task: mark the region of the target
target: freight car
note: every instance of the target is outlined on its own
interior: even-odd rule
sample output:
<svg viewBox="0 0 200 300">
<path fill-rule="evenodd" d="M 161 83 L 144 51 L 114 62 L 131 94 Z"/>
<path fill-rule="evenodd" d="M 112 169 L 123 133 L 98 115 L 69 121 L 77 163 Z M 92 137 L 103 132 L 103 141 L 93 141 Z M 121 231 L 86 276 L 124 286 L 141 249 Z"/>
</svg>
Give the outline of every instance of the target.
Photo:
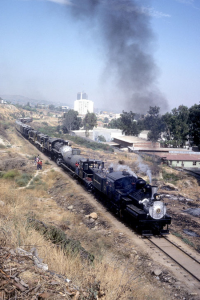
<svg viewBox="0 0 200 300">
<path fill-rule="evenodd" d="M 61 139 L 57 139 L 49 137 L 36 131 L 29 126 L 19 121 L 16 121 L 16 129 L 42 151 L 55 160 L 57 164 L 71 173 L 75 177 L 84 184 L 87 189 L 97 194 L 99 198 L 106 202 L 107 206 L 118 215 L 137 229 L 142 235 L 146 236 L 156 234 L 165 234 L 169 233 L 168 226 L 171 222 L 171 217 L 166 214 L 166 207 L 162 200 L 161 202 L 160 196 L 157 192 L 157 186 L 153 186 L 146 183 L 146 181 L 141 178 L 124 171 L 114 171 L 113 168 L 105 169 L 103 161 L 99 160 L 84 158 L 81 154 L 80 149 L 71 148 L 68 142 Z"/>
</svg>

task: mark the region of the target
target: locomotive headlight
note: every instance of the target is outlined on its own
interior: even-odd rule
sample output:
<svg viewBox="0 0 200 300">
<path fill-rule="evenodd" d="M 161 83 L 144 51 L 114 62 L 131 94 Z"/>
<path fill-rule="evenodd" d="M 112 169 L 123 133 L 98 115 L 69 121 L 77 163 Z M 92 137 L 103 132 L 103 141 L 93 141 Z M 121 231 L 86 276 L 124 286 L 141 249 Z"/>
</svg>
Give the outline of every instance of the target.
<svg viewBox="0 0 200 300">
<path fill-rule="evenodd" d="M 155 201 L 151 207 L 149 208 L 149 212 L 150 216 L 154 219 L 161 219 L 166 213 L 166 207 L 163 202 L 159 201 Z"/>
</svg>

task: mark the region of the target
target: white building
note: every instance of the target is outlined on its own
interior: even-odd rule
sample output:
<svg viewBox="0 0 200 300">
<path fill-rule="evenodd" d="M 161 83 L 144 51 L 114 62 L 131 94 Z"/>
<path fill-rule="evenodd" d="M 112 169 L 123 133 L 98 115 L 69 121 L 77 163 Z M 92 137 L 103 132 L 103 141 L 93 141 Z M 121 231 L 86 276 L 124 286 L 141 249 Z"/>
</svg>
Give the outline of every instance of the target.
<svg viewBox="0 0 200 300">
<path fill-rule="evenodd" d="M 125 134 L 124 135 L 121 129 L 115 129 L 99 128 L 94 128 L 93 131 L 93 139 L 94 141 L 98 141 L 99 140 L 99 136 L 103 136 L 105 138 L 106 142 L 110 142 L 116 137 L 120 136 L 124 136 Z"/>
<path fill-rule="evenodd" d="M 5 100 L 1 99 L 0 100 L 0 104 L 6 104 L 7 102 Z"/>
<path fill-rule="evenodd" d="M 86 99 L 88 98 L 86 93 L 81 92 L 77 94 L 77 100 L 74 101 L 74 110 L 78 112 L 80 115 L 84 115 L 88 113 L 87 112 L 93 113 L 94 109 L 94 105 L 93 101 Z"/>
<path fill-rule="evenodd" d="M 69 108 L 69 106 L 62 106 L 62 110 L 68 110 Z"/>
</svg>

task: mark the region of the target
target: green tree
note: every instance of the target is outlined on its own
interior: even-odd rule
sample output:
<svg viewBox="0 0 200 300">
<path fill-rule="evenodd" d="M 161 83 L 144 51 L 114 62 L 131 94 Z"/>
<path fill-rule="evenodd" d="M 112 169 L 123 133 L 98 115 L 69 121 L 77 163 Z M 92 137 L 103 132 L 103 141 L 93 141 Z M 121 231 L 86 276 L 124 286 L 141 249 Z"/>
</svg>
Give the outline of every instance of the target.
<svg viewBox="0 0 200 300">
<path fill-rule="evenodd" d="M 162 119 L 165 124 L 165 132 L 164 136 L 166 139 L 168 144 L 172 145 L 175 147 L 183 147 L 188 139 L 189 131 L 190 127 L 189 126 L 189 109 L 185 106 L 182 105 L 177 108 L 172 109 L 171 113 L 167 113 L 163 115 Z"/>
<path fill-rule="evenodd" d="M 116 119 L 112 119 L 107 126 L 108 128 L 115 129 L 120 129 L 121 125 L 120 120 L 120 118 Z"/>
<path fill-rule="evenodd" d="M 137 136 L 139 133 L 139 129 L 137 125 L 137 121 L 135 119 L 135 113 L 131 112 L 133 111 L 127 112 L 123 111 L 123 112 L 124 113 L 120 114 L 119 123 L 119 129 L 121 129 L 125 135 L 132 135 Z"/>
<path fill-rule="evenodd" d="M 55 106 L 52 104 L 50 105 L 49 106 L 50 111 L 51 110 L 55 110 Z"/>
<path fill-rule="evenodd" d="M 66 113 L 65 112 L 64 117 L 62 123 L 62 128 L 64 133 L 68 133 L 72 130 L 79 130 L 81 126 L 81 119 L 82 118 L 78 117 L 78 112 L 71 109 Z"/>
<path fill-rule="evenodd" d="M 109 123 L 109 121 L 108 117 L 105 117 L 103 122 L 105 123 Z"/>
<path fill-rule="evenodd" d="M 161 137 L 161 133 L 164 131 L 165 127 L 165 125 L 160 115 L 159 116 L 160 109 L 161 108 L 157 106 L 151 107 L 150 105 L 149 109 L 148 114 L 140 124 L 141 128 L 146 130 L 150 130 L 149 134 L 148 135 L 148 140 L 154 142 L 158 141 Z"/>
<path fill-rule="evenodd" d="M 189 130 L 190 138 L 192 138 L 193 143 L 198 147 L 200 151 L 200 103 L 199 105 L 195 104 L 189 110 L 189 118 L 188 116 Z"/>
<path fill-rule="evenodd" d="M 95 127 L 97 126 L 97 118 L 95 114 L 94 113 L 90 113 L 88 111 L 83 120 L 83 125 L 85 130 L 86 130 L 85 134 L 87 135 L 85 136 L 89 136 L 89 130 L 91 130 Z"/>
<path fill-rule="evenodd" d="M 103 135 L 99 135 L 101 136 L 98 136 L 98 141 L 101 142 L 106 142 L 106 140 L 104 136 Z"/>
</svg>

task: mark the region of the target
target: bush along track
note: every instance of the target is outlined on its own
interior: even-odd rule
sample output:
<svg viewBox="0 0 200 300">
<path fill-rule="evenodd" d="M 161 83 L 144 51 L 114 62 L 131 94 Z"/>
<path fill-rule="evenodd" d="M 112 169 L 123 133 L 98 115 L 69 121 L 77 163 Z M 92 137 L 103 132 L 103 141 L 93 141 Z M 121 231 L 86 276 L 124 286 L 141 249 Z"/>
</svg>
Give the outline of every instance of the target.
<svg viewBox="0 0 200 300">
<path fill-rule="evenodd" d="M 32 227 L 37 231 L 42 234 L 45 238 L 58 246 L 63 250 L 66 255 L 70 253 L 74 255 L 80 255 L 80 259 L 86 260 L 91 263 L 94 261 L 94 255 L 93 255 L 88 252 L 82 247 L 80 242 L 72 239 L 67 238 L 67 236 L 62 230 L 51 225 L 47 225 L 43 222 L 35 219 L 34 218 L 30 218 L 29 217 L 28 222 L 30 225 Z"/>
</svg>

